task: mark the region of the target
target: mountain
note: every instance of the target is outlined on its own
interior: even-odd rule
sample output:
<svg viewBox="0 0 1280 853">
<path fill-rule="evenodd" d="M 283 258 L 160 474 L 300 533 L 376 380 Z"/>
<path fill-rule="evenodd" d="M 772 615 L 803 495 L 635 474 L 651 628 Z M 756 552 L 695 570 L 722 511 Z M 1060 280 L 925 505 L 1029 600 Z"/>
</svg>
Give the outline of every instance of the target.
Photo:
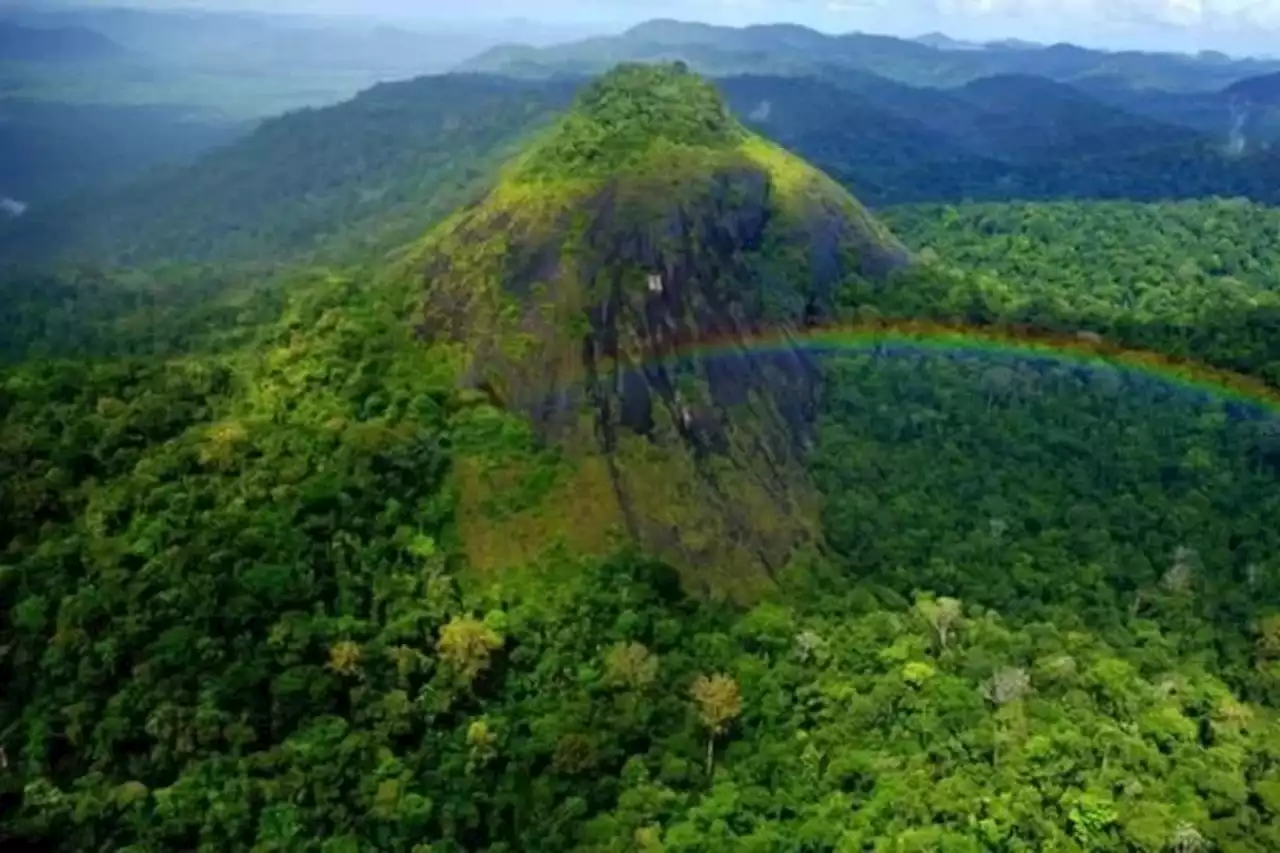
<svg viewBox="0 0 1280 853">
<path fill-rule="evenodd" d="M 985 43 L 985 47 L 990 50 L 1014 50 L 1025 51 L 1043 49 L 1046 45 L 1040 43 L 1022 39 L 1014 38 L 1006 38 Z"/>
<path fill-rule="evenodd" d="M 410 269 L 425 268 L 426 292 L 420 330 L 426 342 L 455 347 L 466 385 L 533 423 L 534 443 L 502 464 L 464 458 L 459 526 L 471 560 L 483 570 L 525 564 L 560 535 L 580 550 L 604 550 L 610 528 L 624 529 L 642 548 L 681 568 L 693 584 L 735 594 L 753 589 L 781 569 L 795 549 L 813 540 L 814 501 L 798 459 L 813 412 L 817 366 L 785 340 L 832 313 L 838 284 L 856 276 L 877 282 L 907 263 L 907 253 L 853 198 L 820 172 L 739 125 L 714 87 L 678 66 L 623 66 L 586 87 L 567 114 L 503 170 L 501 179 L 485 197 L 441 224 L 407 255 Z M 541 483 L 536 447 L 558 447 L 570 461 L 553 484 Z M 764 353 L 752 343 L 761 336 L 784 342 Z"/>
<path fill-rule="evenodd" d="M 859 33 L 828 35 L 796 25 L 763 25 L 734 28 L 656 19 L 639 25 L 618 36 L 596 38 L 541 49 L 510 45 L 494 48 L 462 64 L 459 69 L 531 76 L 597 72 L 619 61 L 684 61 L 697 71 L 717 75 L 753 73 L 806 75 L 824 67 L 871 72 L 909 85 L 950 87 L 993 75 L 1016 74 L 1040 76 L 1067 83 L 1102 76 L 1121 80 L 1131 88 L 1161 88 L 1174 91 L 1215 91 L 1245 77 L 1280 70 L 1280 62 L 1245 59 L 1229 62 L 1180 54 L 1131 51 L 1111 53 L 1061 43 L 1045 47 L 1008 43 L 991 50 L 945 50 L 919 41 Z"/>
<path fill-rule="evenodd" d="M 81 26 L 56 27 L 50 28 L 25 26 L 0 19 L 0 61 L 27 61 L 46 62 L 69 61 L 90 61 L 119 58 L 127 52 L 123 47 L 100 33 Z"/>
<path fill-rule="evenodd" d="M 142 59 L 184 66 L 225 66 L 235 63 L 242 68 L 272 67 L 301 69 L 326 63 L 338 68 L 411 68 L 418 73 L 439 70 L 493 44 L 496 39 L 474 31 L 417 32 L 368 19 L 189 9 L 91 8 L 34 9 L 15 14 L 17 21 L 27 26 L 87 30 L 103 34 Z"/>
</svg>

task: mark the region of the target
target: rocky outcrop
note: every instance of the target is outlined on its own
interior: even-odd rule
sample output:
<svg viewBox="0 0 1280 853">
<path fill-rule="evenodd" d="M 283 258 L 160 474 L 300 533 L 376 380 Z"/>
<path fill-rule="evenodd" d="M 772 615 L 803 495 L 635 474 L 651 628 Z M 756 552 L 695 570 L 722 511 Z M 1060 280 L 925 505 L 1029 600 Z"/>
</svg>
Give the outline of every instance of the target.
<svg viewBox="0 0 1280 853">
<path fill-rule="evenodd" d="M 596 114 L 582 108 L 506 173 L 493 193 L 428 236 L 424 250 L 427 290 L 420 332 L 433 343 L 454 348 L 461 362 L 460 381 L 532 424 L 537 443 L 562 449 L 573 461 L 560 476 L 570 482 L 585 469 L 604 473 L 611 510 L 585 520 L 552 505 L 566 495 L 552 489 L 539 506 L 529 507 L 545 534 L 573 533 L 575 525 L 613 523 L 635 542 L 682 568 L 691 585 L 734 594 L 766 582 L 816 531 L 816 503 L 800 462 L 814 410 L 818 373 L 811 357 L 792 343 L 805 327 L 830 315 L 840 283 L 854 276 L 878 278 L 906 262 L 906 253 L 845 191 L 801 161 L 731 125 L 710 134 L 686 108 L 700 102 L 709 122 L 733 122 L 722 107 L 707 107 L 707 84 L 679 69 L 623 69 L 601 80 L 583 101 L 607 113 L 600 121 L 633 120 L 624 130 L 632 150 L 603 152 L 615 162 L 585 180 L 547 168 L 547 150 L 582 152 Z M 664 111 L 681 113 L 670 126 L 697 128 L 698 145 L 664 136 Z M 509 558 L 529 559 L 537 541 Z"/>
</svg>

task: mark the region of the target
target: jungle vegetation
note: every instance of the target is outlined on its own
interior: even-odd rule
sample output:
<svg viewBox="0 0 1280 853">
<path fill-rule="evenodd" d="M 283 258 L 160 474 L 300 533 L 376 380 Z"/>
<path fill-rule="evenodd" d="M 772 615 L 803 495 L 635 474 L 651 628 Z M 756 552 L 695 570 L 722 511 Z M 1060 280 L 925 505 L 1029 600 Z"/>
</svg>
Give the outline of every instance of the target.
<svg viewBox="0 0 1280 853">
<path fill-rule="evenodd" d="M 637 301 L 661 295 L 634 269 L 648 242 L 631 231 L 592 230 L 599 210 L 675 210 L 682 222 L 735 235 L 654 256 L 688 262 L 703 276 L 692 290 L 705 322 L 752 304 L 727 272 L 806 287 L 835 275 L 827 299 L 799 287 L 763 316 L 800 335 L 806 322 L 841 324 L 882 317 L 948 319 L 990 328 L 1020 324 L 1096 337 L 1217 366 L 1280 386 L 1280 309 L 1276 306 L 1279 218 L 1265 205 L 1230 199 L 923 204 L 884 210 L 880 221 L 802 161 L 753 135 L 683 69 L 616 72 L 591 88 L 554 124 L 531 126 L 495 189 L 448 217 L 388 204 L 386 232 L 419 227 L 425 236 L 388 255 L 369 243 L 330 256 L 295 255 L 294 233 L 260 231 L 254 251 L 276 246 L 282 260 L 169 258 L 168 264 L 5 268 L 0 356 L 0 844 L 60 851 L 1270 851 L 1280 847 L 1280 426 L 1266 397 L 1243 401 L 1132 370 L 994 350 L 850 349 L 818 359 L 810 428 L 797 452 L 819 499 L 819 531 L 745 597 L 727 586 L 736 564 L 673 567 L 620 530 L 601 531 L 590 551 L 554 535 L 521 565 L 487 571 L 466 546 L 465 473 L 500 471 L 516 459 L 523 476 L 490 493 L 494 540 L 526 496 L 551 494 L 581 456 L 535 429 L 535 420 L 460 377 L 458 341 L 422 333 L 435 283 L 483 283 L 463 343 L 526 320 L 529 304 L 590 309 L 597 279 L 540 276 L 534 226 L 554 222 L 559 260 L 585 265 L 602 251 L 601 280 Z M 818 263 L 821 232 L 792 227 L 784 211 L 834 206 L 868 232 L 840 231 L 839 260 L 875 244 L 910 248 L 915 263 L 874 273 Z M 683 178 L 730 163 L 736 200 L 767 200 L 756 209 L 714 195 L 645 196 L 663 184 L 636 170 L 671 151 Z M 539 182 L 572 202 L 584 172 L 638 208 L 572 207 L 564 220 L 541 219 L 530 188 Z M 592 318 L 569 318 L 545 334 L 558 345 L 589 339 Z M 180 214 L 192 219 L 173 239 L 200 241 L 217 201 Z M 228 149 L 198 166 L 228 169 L 251 149 Z M 387 146 L 387 180 L 414 156 Z M 270 124 L 254 137 L 270 164 Z M 642 313 L 626 315 L 625 332 L 646 327 Z M 722 350 L 698 365 L 708 383 Z M 730 435 L 760 422 L 729 420 Z"/>
</svg>

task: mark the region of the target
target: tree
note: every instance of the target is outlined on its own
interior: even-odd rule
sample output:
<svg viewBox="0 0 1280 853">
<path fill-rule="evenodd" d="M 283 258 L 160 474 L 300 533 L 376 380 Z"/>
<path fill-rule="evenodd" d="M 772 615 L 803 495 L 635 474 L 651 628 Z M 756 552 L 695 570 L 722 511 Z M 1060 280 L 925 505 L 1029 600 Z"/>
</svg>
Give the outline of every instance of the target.
<svg viewBox="0 0 1280 853">
<path fill-rule="evenodd" d="M 1031 690 L 1030 678 L 1026 670 L 1018 667 L 1006 667 L 998 670 L 984 683 L 983 690 L 984 696 L 995 705 L 1002 706 L 1020 700 Z"/>
<path fill-rule="evenodd" d="M 436 649 L 442 660 L 454 668 L 468 684 L 489 666 L 493 652 L 503 646 L 503 638 L 482 622 L 470 617 L 455 617 L 441 629 Z"/>
<path fill-rule="evenodd" d="M 606 656 L 606 679 L 610 684 L 635 689 L 642 689 L 652 684 L 656 679 L 659 661 L 658 657 L 654 655 L 640 642 L 619 643 L 610 648 Z"/>
<path fill-rule="evenodd" d="M 924 598 L 918 601 L 916 606 L 918 611 L 925 619 L 933 630 L 942 649 L 946 649 L 955 629 L 963 622 L 963 608 L 961 602 L 954 598 L 942 597 L 937 599 Z"/>
<path fill-rule="evenodd" d="M 1280 659 L 1280 613 L 1273 613 L 1260 620 L 1258 627 L 1256 645 L 1257 654 L 1260 659 L 1265 661 Z"/>
<path fill-rule="evenodd" d="M 741 714 L 742 702 L 738 683 L 731 677 L 721 674 L 716 674 L 711 676 L 701 675 L 694 681 L 690 691 L 695 703 L 702 723 L 708 729 L 709 735 L 706 760 L 706 771 L 709 778 L 713 771 L 715 739 L 726 731 L 729 724 Z"/>
</svg>

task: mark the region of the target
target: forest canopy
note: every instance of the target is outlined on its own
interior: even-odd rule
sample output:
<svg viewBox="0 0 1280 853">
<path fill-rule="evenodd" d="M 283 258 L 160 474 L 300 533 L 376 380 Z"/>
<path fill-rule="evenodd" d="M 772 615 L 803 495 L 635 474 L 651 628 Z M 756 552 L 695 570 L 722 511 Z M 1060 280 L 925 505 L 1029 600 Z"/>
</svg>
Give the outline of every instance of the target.
<svg viewBox="0 0 1280 853">
<path fill-rule="evenodd" d="M 1213 366 L 1280 391 L 1279 217 L 1262 203 L 1229 199 L 923 204 L 870 213 L 803 162 L 743 130 L 714 88 L 681 68 L 629 68 L 585 91 L 567 117 L 519 83 L 434 81 L 450 112 L 418 125 L 416 153 L 383 140 L 350 149 L 386 155 L 361 167 L 387 192 L 381 208 L 341 175 L 316 192 L 314 221 L 264 185 L 255 200 L 280 229 L 216 235 L 219 199 L 174 211 L 172 233 L 137 234 L 138 257 L 207 234 L 210 263 L 5 268 L 0 279 L 0 847 L 44 849 L 455 853 L 693 851 L 1275 851 L 1280 845 L 1280 419 L 1268 393 L 1248 401 L 1145 370 L 990 347 L 869 346 L 825 356 L 779 344 L 815 328 L 907 318 L 995 331 L 1033 328 Z M 732 448 L 751 441 L 754 454 L 722 506 L 781 528 L 749 500 L 765 470 L 782 479 L 792 453 L 814 495 L 816 532 L 748 587 L 737 562 L 674 565 L 641 548 L 625 523 L 593 532 L 590 549 L 526 507 L 594 482 L 588 500 L 559 507 L 593 520 L 628 475 L 661 496 L 733 464 Z M 390 254 L 380 241 L 436 223 L 455 194 L 418 207 L 422 187 L 481 187 L 504 152 L 546 152 L 562 183 L 598 168 L 601 181 L 661 135 L 678 151 L 738 146 L 768 160 L 724 195 L 641 198 L 668 229 L 601 228 L 599 207 L 556 219 L 559 255 L 533 252 L 521 229 L 540 208 L 525 184 L 494 190 L 512 209 L 476 201 Z M 579 360 L 601 329 L 622 329 L 599 362 L 598 400 L 558 385 L 545 398 L 578 400 L 581 446 L 568 446 L 470 370 L 463 344 L 495 337 L 531 362 L 552 334 Z M 649 402 L 649 434 L 618 429 L 635 386 L 677 359 L 641 361 L 632 375 L 603 369 L 664 335 L 685 295 L 693 317 L 721 335 Z M 210 156 L 202 175 L 261 174 L 315 114 L 266 126 L 249 146 Z M 477 518 L 490 518 L 489 542 L 549 525 L 546 548 L 502 572 L 479 565 L 465 542 Z M 912 250 L 910 267 L 869 272 L 847 260 L 893 232 Z M 793 408 L 760 403 L 777 389 L 734 385 L 744 375 L 803 379 Z M 351 115 L 393 111 L 413 87 L 380 89 L 345 106 Z M 775 343 L 764 360 L 733 345 L 740 329 Z M 281 256 L 247 266 L 232 244 Z M 657 422 L 687 456 L 659 453 Z M 482 513 L 467 504 L 474 481 L 488 484 Z M 454 338 L 440 330 L 457 318 L 480 318 Z M 490 111 L 496 103 L 529 105 L 519 117 Z M 423 183 L 403 188 L 395 176 L 418 169 Z M 676 177 L 715 157 L 693 156 Z"/>
</svg>

